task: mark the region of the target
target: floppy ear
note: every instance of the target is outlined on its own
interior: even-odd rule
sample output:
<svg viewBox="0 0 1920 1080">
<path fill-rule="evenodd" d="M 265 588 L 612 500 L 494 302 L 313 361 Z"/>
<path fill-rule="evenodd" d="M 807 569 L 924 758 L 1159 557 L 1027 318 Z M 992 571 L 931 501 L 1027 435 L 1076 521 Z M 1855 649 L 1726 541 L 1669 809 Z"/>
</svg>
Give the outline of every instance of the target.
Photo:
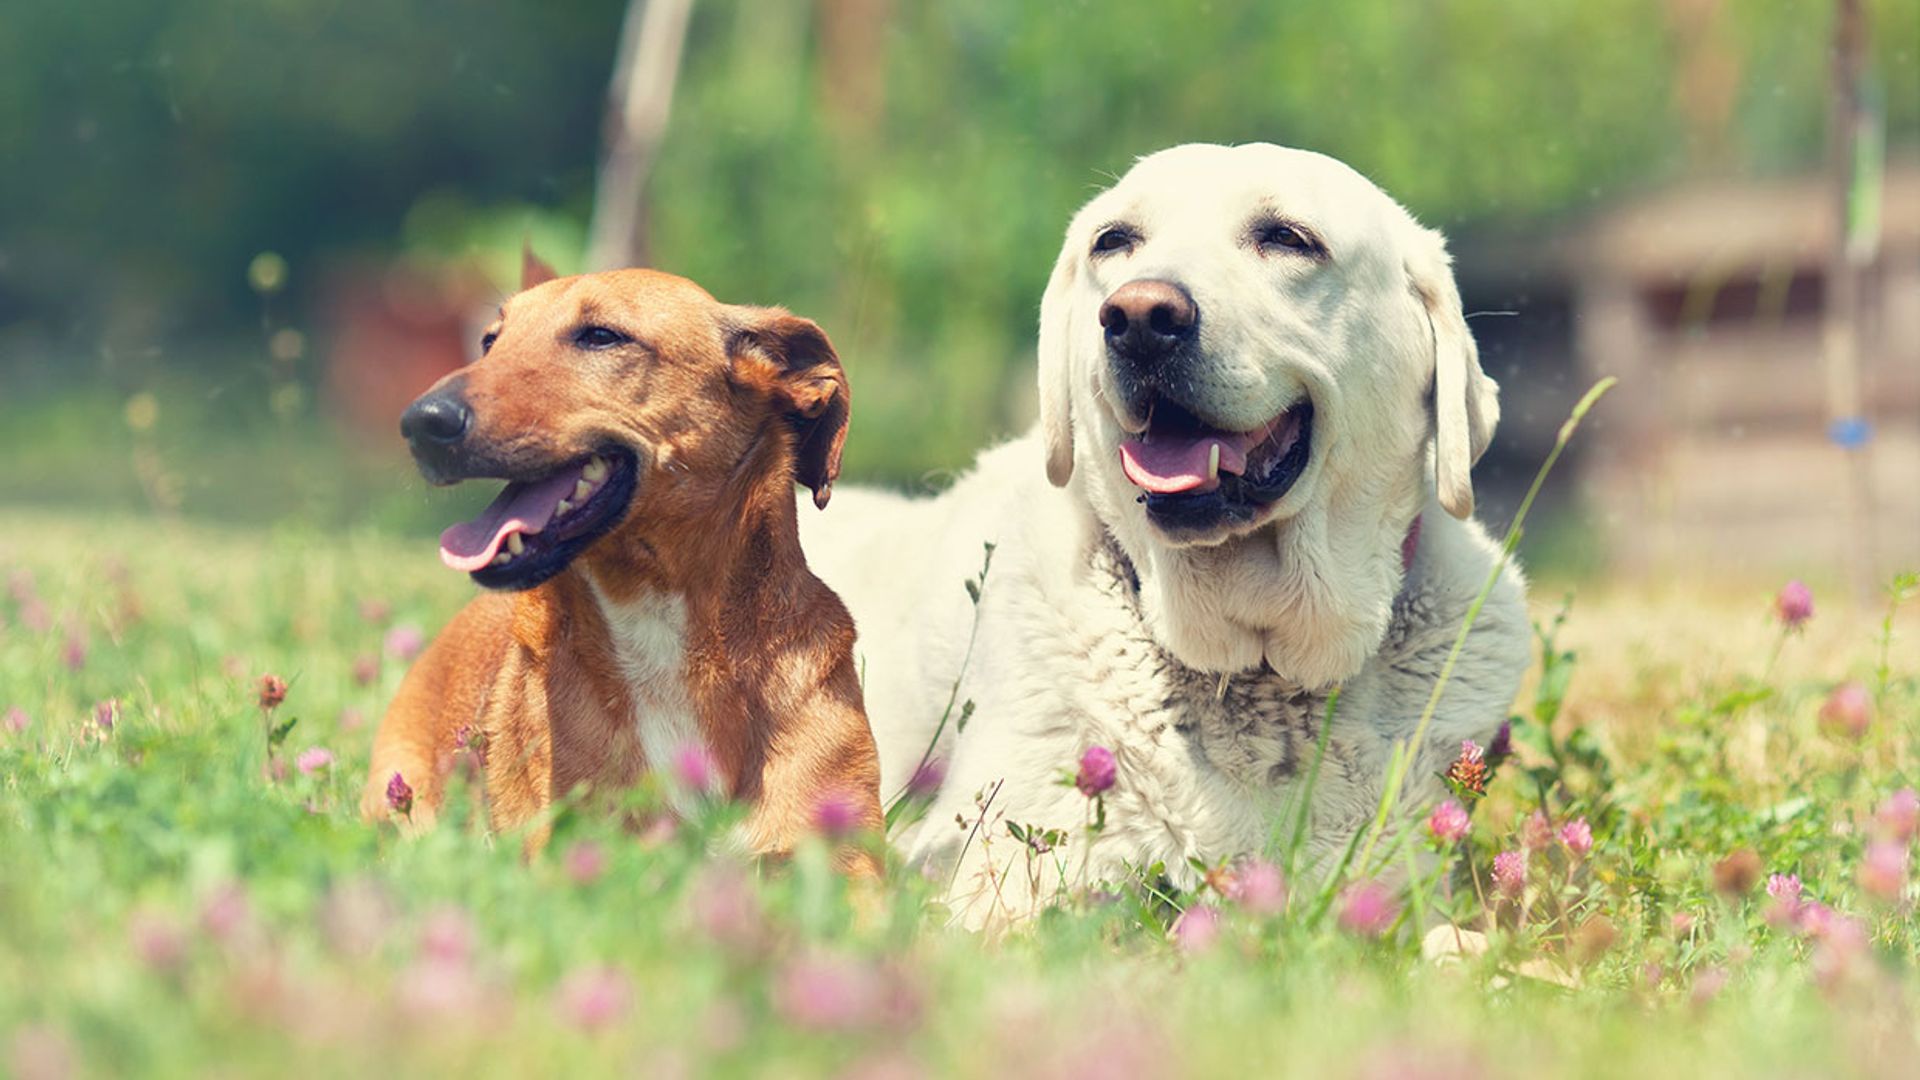
<svg viewBox="0 0 1920 1080">
<path fill-rule="evenodd" d="M 549 281 L 556 279 L 558 275 L 551 266 L 534 254 L 529 240 L 523 240 L 520 290 L 524 291 Z"/>
<path fill-rule="evenodd" d="M 1412 291 L 1424 310 L 1430 329 L 1434 352 L 1433 396 L 1435 480 L 1438 497 L 1447 511 L 1457 518 L 1468 518 L 1475 508 L 1470 472 L 1490 444 L 1499 416 L 1498 386 L 1481 368 L 1477 348 L 1465 319 L 1443 236 L 1432 230 L 1419 230 L 1416 254 L 1410 257 L 1406 267 Z"/>
<path fill-rule="evenodd" d="M 775 364 L 778 370 L 772 386 L 793 434 L 795 480 L 811 489 L 816 507 L 825 508 L 837 477 L 850 418 L 850 393 L 846 375 L 831 343 L 820 327 L 811 321 L 777 309 L 762 309 L 757 322 L 738 332 L 730 352 L 737 352 L 742 346 L 753 348 Z"/>
<path fill-rule="evenodd" d="M 1074 461 L 1071 395 L 1072 374 L 1070 353 L 1072 313 L 1070 294 L 1077 275 L 1078 253 L 1072 242 L 1073 233 L 1070 229 L 1041 301 L 1038 345 L 1039 418 L 1044 440 L 1047 476 L 1055 487 L 1064 487 L 1072 476 Z"/>
</svg>

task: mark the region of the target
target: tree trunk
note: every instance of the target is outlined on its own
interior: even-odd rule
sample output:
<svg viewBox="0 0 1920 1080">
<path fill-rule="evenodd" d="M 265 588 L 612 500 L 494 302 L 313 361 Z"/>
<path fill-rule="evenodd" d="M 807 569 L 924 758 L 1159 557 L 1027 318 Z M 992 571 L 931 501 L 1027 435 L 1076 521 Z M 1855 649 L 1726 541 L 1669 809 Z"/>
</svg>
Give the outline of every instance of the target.
<svg viewBox="0 0 1920 1080">
<path fill-rule="evenodd" d="M 615 69 L 610 86 L 604 129 L 604 149 L 597 182 L 587 255 L 588 269 L 598 270 L 645 265 L 648 259 L 646 228 L 645 188 L 655 157 L 666 130 L 693 0 L 631 0 L 623 22 Z"/>
</svg>

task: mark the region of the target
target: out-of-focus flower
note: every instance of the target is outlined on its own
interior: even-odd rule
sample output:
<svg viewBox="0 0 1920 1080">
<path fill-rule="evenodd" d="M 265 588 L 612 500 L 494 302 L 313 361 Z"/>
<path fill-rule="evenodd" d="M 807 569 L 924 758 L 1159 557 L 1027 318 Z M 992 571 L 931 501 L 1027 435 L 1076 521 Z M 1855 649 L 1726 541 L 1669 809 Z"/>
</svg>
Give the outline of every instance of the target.
<svg viewBox="0 0 1920 1080">
<path fill-rule="evenodd" d="M 683 745 L 675 751 L 672 761 L 673 776 L 680 786 L 693 793 L 704 795 L 713 793 L 716 783 L 716 770 L 713 758 L 704 746 L 696 742 Z"/>
<path fill-rule="evenodd" d="M 943 759 L 929 757 L 918 765 L 907 784 L 906 793 L 909 798 L 920 800 L 929 800 L 937 793 L 944 782 L 946 767 Z"/>
<path fill-rule="evenodd" d="M 144 909 L 134 913 L 129 919 L 128 931 L 135 953 L 145 965 L 157 971 L 171 971 L 177 968 L 185 958 L 187 944 L 185 935 L 176 921 L 163 913 L 150 909 Z"/>
<path fill-rule="evenodd" d="M 88 645 L 84 636 L 77 632 L 71 632 L 67 637 L 63 646 L 62 656 L 63 662 L 69 671 L 77 673 L 84 668 L 88 655 Z"/>
<path fill-rule="evenodd" d="M 1675 937 L 1687 937 L 1692 931 L 1696 921 L 1692 914 L 1684 911 L 1676 911 L 1670 916 L 1669 923 L 1670 930 Z"/>
<path fill-rule="evenodd" d="M 1859 882 L 1862 890 L 1880 900 L 1891 902 L 1899 899 L 1906 885 L 1909 873 L 1909 850 L 1907 844 L 1884 840 L 1876 840 L 1867 845 L 1859 870 Z"/>
<path fill-rule="evenodd" d="M 422 954 L 437 962 L 449 964 L 465 964 L 471 959 L 476 934 L 471 920 L 465 912 L 450 906 L 443 906 L 432 911 L 423 922 L 420 934 L 420 947 Z"/>
<path fill-rule="evenodd" d="M 1112 752 L 1104 746 L 1095 745 L 1087 748 L 1081 757 L 1074 784 L 1085 797 L 1092 798 L 1099 796 L 1112 788 L 1117 778 L 1117 762 Z"/>
<path fill-rule="evenodd" d="M 776 1010 L 790 1025 L 814 1031 L 847 1031 L 870 1025 L 881 1011 L 883 987 L 877 972 L 854 958 L 838 954 L 814 953 L 796 959 L 784 967 L 774 979 L 773 999 Z"/>
<path fill-rule="evenodd" d="M 1712 869 L 1712 880 L 1715 889 L 1730 900 L 1744 898 L 1756 885 L 1763 870 L 1763 863 L 1758 854 L 1749 849 L 1738 849 L 1716 863 Z"/>
<path fill-rule="evenodd" d="M 1835 736 L 1858 740 L 1867 734 L 1871 721 L 1872 701 L 1868 690 L 1859 682 L 1846 682 L 1837 686 L 1831 691 L 1819 710 L 1819 719 L 1822 729 Z"/>
<path fill-rule="evenodd" d="M 109 699 L 97 703 L 94 708 L 92 718 L 98 733 L 104 736 L 113 733 L 119 716 L 119 706 L 117 700 Z"/>
<path fill-rule="evenodd" d="M 576 970 L 563 979 L 556 992 L 556 1005 L 563 1020 L 581 1029 L 592 1031 L 604 1029 L 622 1017 L 631 1007 L 634 995 L 633 983 L 625 973 L 611 967 L 601 966 Z"/>
<path fill-rule="evenodd" d="M 1276 865 L 1263 859 L 1253 858 L 1242 862 L 1233 869 L 1225 884 L 1226 896 L 1244 910 L 1259 916 L 1272 916 L 1281 913 L 1286 905 L 1287 891 L 1283 875 Z"/>
<path fill-rule="evenodd" d="M 361 601 L 358 608 L 360 617 L 366 622 L 377 626 L 385 624 L 391 616 L 391 606 L 386 600 L 375 598 L 368 598 Z"/>
<path fill-rule="evenodd" d="M 378 678 L 380 671 L 380 662 L 377 655 L 370 653 L 363 653 L 353 659 L 351 667 L 351 677 L 358 686 L 369 686 Z"/>
<path fill-rule="evenodd" d="M 1554 831 L 1551 823 L 1543 811 L 1535 810 L 1524 822 L 1521 829 L 1521 842 L 1523 847 L 1530 852 L 1544 851 L 1552 845 L 1554 838 Z"/>
<path fill-rule="evenodd" d="M 455 753 L 465 753 L 474 765 L 481 769 L 485 769 L 490 741 L 488 734 L 483 730 L 477 730 L 471 725 L 462 725 L 454 734 Z"/>
<path fill-rule="evenodd" d="M 17 569 L 10 572 L 8 578 L 8 589 L 10 597 L 18 604 L 24 605 L 31 600 L 37 598 L 37 592 L 32 573 L 23 569 Z"/>
<path fill-rule="evenodd" d="M 425 636 L 419 627 L 411 624 L 404 624 L 393 627 L 384 637 L 384 650 L 387 655 L 402 663 L 409 663 L 418 656 L 425 646 Z"/>
<path fill-rule="evenodd" d="M 1349 932 L 1366 936 L 1378 936 L 1390 928 L 1398 915 L 1397 907 L 1387 887 L 1377 881 L 1365 881 L 1349 887 L 1342 896 L 1338 920 L 1340 925 Z"/>
<path fill-rule="evenodd" d="M 1815 612 L 1813 595 L 1808 587 L 1799 579 L 1787 581 L 1775 598 L 1776 616 L 1788 630 L 1797 630 L 1813 617 Z"/>
<path fill-rule="evenodd" d="M 224 943 L 232 942 L 244 932 L 250 920 L 250 906 L 245 891 L 238 883 L 230 882 L 215 887 L 203 900 L 200 909 L 200 925 L 211 938 Z"/>
<path fill-rule="evenodd" d="M 328 943 L 337 953 L 355 958 L 371 955 L 389 936 L 395 917 L 395 905 L 390 896 L 377 884 L 365 879 L 352 879 L 333 886 L 319 908 L 318 921 Z"/>
<path fill-rule="evenodd" d="M 414 792 L 401 773 L 396 770 L 386 786 L 386 799 L 390 808 L 403 816 L 410 817 L 414 802 Z"/>
<path fill-rule="evenodd" d="M 1172 929 L 1173 940 L 1182 952 L 1192 953 L 1204 951 L 1214 945 L 1221 931 L 1221 914 L 1218 908 L 1204 904 L 1196 904 L 1187 908 L 1181 915 Z"/>
<path fill-rule="evenodd" d="M 1560 842 L 1573 856 L 1583 858 L 1590 853 L 1593 845 L 1592 829 L 1584 817 L 1565 822 L 1559 833 Z"/>
<path fill-rule="evenodd" d="M 397 981 L 398 1003 L 408 1015 L 416 1019 L 436 1021 L 473 1020 L 474 1014 L 487 1004 L 485 989 L 471 965 L 464 962 L 450 962 L 423 955 L 401 973 Z"/>
<path fill-rule="evenodd" d="M 1770 901 L 1763 914 L 1766 921 L 1777 929 L 1785 929 L 1797 925 L 1801 915 L 1803 886 L 1797 875 L 1776 873 L 1768 878 L 1766 889 Z"/>
<path fill-rule="evenodd" d="M 1520 850 L 1510 850 L 1495 855 L 1492 867 L 1492 879 L 1497 893 L 1509 899 L 1517 899 L 1523 894 L 1528 878 L 1527 852 Z"/>
<path fill-rule="evenodd" d="M 1431 836 L 1444 845 L 1451 845 L 1463 839 L 1470 830 L 1471 820 L 1464 807 L 1456 800 L 1448 799 L 1436 806 L 1430 814 L 1426 826 Z"/>
<path fill-rule="evenodd" d="M 22 624 L 37 634 L 45 634 L 52 628 L 53 618 L 51 610 L 43 601 L 35 596 L 21 602 L 19 614 Z"/>
<path fill-rule="evenodd" d="M 697 929 L 717 944 L 735 952 L 744 953 L 756 950 L 765 938 L 766 925 L 759 899 L 747 871 L 738 864 L 727 861 L 715 861 L 703 866 L 688 890 L 689 912 Z"/>
<path fill-rule="evenodd" d="M 26 731 L 31 724 L 31 719 L 28 713 L 22 708 L 16 705 L 8 707 L 3 716 L 0 716 L 0 727 L 12 733 L 20 733 Z"/>
<path fill-rule="evenodd" d="M 21 1080 L 65 1080 L 78 1074 L 78 1056 L 70 1040 L 59 1030 L 46 1025 L 30 1024 L 15 1030 L 9 1039 L 6 1063 L 11 1074 Z"/>
<path fill-rule="evenodd" d="M 311 775 L 332 765 L 334 761 L 334 757 L 330 750 L 323 747 L 315 746 L 302 751 L 296 758 L 296 766 L 303 775 Z"/>
<path fill-rule="evenodd" d="M 827 839 L 837 841 L 846 839 L 859 831 L 861 826 L 859 805 L 853 796 L 843 790 L 830 790 L 821 794 L 815 804 L 812 815 L 812 823 L 815 829 Z"/>
<path fill-rule="evenodd" d="M 285 681 L 272 673 L 260 675 L 257 688 L 258 707 L 264 711 L 272 711 L 284 703 L 288 692 L 288 687 Z"/>
<path fill-rule="evenodd" d="M 1718 996 L 1728 983 L 1730 977 L 1726 968 L 1716 965 L 1712 965 L 1699 970 L 1694 977 L 1689 997 L 1695 1005 L 1704 1005 Z"/>
<path fill-rule="evenodd" d="M 1908 787 L 1894 792 L 1876 808 L 1874 819 L 1874 830 L 1884 838 L 1909 844 L 1920 831 L 1920 795 L 1914 788 Z"/>
<path fill-rule="evenodd" d="M 1476 796 L 1485 795 L 1488 773 L 1484 751 L 1478 744 L 1471 740 L 1463 740 L 1459 757 L 1448 767 L 1445 777 L 1465 791 Z"/>
<path fill-rule="evenodd" d="M 346 707 L 341 710 L 337 722 L 341 732 L 349 732 L 357 730 L 364 725 L 365 720 L 364 715 L 357 707 Z"/>
<path fill-rule="evenodd" d="M 564 858 L 564 865 L 567 876 L 574 884 L 584 886 L 598 879 L 605 872 L 606 858 L 604 850 L 598 842 L 590 839 L 576 842 L 567 851 Z"/>
</svg>

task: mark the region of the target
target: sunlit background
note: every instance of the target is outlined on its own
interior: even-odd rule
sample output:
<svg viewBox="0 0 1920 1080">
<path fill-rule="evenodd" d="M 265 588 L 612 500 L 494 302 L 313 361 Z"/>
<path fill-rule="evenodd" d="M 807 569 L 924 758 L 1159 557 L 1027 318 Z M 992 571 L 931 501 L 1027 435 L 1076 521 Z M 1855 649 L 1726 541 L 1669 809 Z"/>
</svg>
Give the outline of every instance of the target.
<svg viewBox="0 0 1920 1080">
<path fill-rule="evenodd" d="M 563 270 L 587 269 L 595 200 L 638 208 L 626 250 L 732 301 L 781 304 L 821 321 L 841 348 L 856 391 L 850 477 L 933 489 L 984 444 L 1029 424 L 1036 303 L 1068 216 L 1137 155 L 1183 141 L 1277 141 L 1341 156 L 1454 238 L 1464 294 L 1508 414 L 1484 473 L 1488 516 L 1504 517 L 1580 391 L 1606 372 L 1624 377 L 1578 445 L 1526 550 L 1534 565 L 1561 571 L 1879 574 L 1920 554 L 1920 1 L 1867 2 L 1855 65 L 1836 61 L 1836 4 L 1812 0 L 1091 3 L 657 0 L 653 36 L 622 0 L 341 3 L 336 0 L 91 0 L 13 5 L 0 33 L 0 511 L 8 505 L 431 533 L 449 518 L 448 498 L 414 479 L 394 424 L 402 403 L 475 350 L 476 323 L 509 288 L 523 238 Z M 602 168 L 635 82 L 672 88 L 663 136 L 634 170 Z"/>
</svg>

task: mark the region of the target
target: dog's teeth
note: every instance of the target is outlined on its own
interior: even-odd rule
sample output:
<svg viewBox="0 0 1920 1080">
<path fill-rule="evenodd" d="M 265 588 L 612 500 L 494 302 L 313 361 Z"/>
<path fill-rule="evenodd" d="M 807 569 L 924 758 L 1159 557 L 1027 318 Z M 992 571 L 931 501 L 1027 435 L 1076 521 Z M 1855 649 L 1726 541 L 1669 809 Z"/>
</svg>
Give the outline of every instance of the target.
<svg viewBox="0 0 1920 1080">
<path fill-rule="evenodd" d="M 512 555 L 508 552 L 502 551 L 496 555 L 491 565 L 498 566 L 502 566 L 510 563 L 512 559 Z"/>
<path fill-rule="evenodd" d="M 1221 446 L 1217 442 L 1210 445 L 1208 479 L 1218 479 L 1221 451 Z"/>
<path fill-rule="evenodd" d="M 590 496 L 594 489 L 593 485 L 583 478 L 576 482 L 573 496 L 575 500 L 583 501 Z"/>
<path fill-rule="evenodd" d="M 563 515 L 569 512 L 573 508 L 573 504 L 567 500 L 561 499 L 557 505 L 555 511 L 556 515 Z"/>
<path fill-rule="evenodd" d="M 520 533 L 515 532 L 510 534 L 507 541 L 507 547 L 510 554 L 516 556 L 522 554 L 524 550 L 524 542 Z"/>
<path fill-rule="evenodd" d="M 583 475 L 587 481 L 596 484 L 606 477 L 608 470 L 607 463 L 601 458 L 597 456 L 591 459 L 583 471 Z"/>
</svg>

